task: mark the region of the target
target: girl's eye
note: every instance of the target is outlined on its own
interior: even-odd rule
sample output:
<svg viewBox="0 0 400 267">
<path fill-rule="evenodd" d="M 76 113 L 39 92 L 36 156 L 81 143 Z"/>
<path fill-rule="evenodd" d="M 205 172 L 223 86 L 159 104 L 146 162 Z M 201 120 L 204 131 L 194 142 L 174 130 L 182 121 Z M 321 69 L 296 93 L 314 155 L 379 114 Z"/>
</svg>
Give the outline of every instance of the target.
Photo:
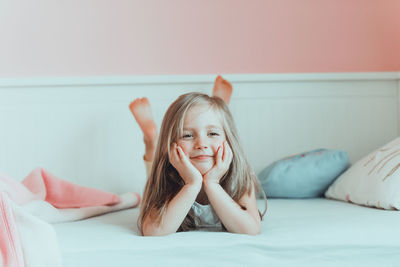
<svg viewBox="0 0 400 267">
<path fill-rule="evenodd" d="M 214 136 L 219 136 L 219 134 L 215 132 L 210 132 L 209 135 Z"/>
<path fill-rule="evenodd" d="M 183 134 L 182 138 L 185 138 L 183 139 L 187 138 L 191 138 L 193 136 L 190 134 Z"/>
</svg>

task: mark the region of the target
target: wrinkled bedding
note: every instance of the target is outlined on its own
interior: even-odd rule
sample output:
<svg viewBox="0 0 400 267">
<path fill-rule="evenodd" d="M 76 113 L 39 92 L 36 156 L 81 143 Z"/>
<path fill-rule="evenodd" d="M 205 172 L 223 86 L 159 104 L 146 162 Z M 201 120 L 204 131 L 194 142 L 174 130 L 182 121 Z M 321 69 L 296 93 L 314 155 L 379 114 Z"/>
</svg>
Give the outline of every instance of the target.
<svg viewBox="0 0 400 267">
<path fill-rule="evenodd" d="M 316 199 L 269 199 L 268 210 L 263 221 L 262 233 L 258 237 L 220 232 L 197 231 L 178 233 L 163 237 L 144 237 L 139 235 L 136 224 L 139 209 L 128 209 L 80 221 L 56 224 L 54 225 L 58 238 L 64 267 L 96 266 L 254 266 L 398 266 L 400 261 L 400 212 L 369 208 L 338 201 L 320 198 Z M 258 199 L 259 209 L 263 208 L 263 201 Z"/>
</svg>

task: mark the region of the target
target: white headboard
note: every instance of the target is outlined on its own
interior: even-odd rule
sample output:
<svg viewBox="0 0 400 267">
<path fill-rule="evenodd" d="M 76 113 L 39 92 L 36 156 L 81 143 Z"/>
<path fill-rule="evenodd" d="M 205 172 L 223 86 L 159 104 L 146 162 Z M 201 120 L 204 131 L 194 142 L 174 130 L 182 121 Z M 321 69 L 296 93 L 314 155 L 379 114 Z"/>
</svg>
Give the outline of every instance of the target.
<svg viewBox="0 0 400 267">
<path fill-rule="evenodd" d="M 0 171 L 21 180 L 35 167 L 42 166 L 62 178 L 84 185 L 119 193 L 133 190 L 141 192 L 145 182 L 145 172 L 142 157 L 144 149 L 141 132 L 128 108 L 130 101 L 137 97 L 147 96 L 151 102 L 156 122 L 160 126 L 163 115 L 170 103 L 180 94 L 192 91 L 211 92 L 215 75 L 185 76 L 96 77 L 0 79 Z M 233 83 L 234 90 L 230 107 L 235 119 L 241 139 L 249 160 L 257 173 L 265 166 L 282 157 L 317 148 L 343 149 L 348 152 L 352 163 L 370 151 L 399 136 L 399 106 L 400 72 L 385 73 L 278 74 L 223 75 Z"/>
</svg>

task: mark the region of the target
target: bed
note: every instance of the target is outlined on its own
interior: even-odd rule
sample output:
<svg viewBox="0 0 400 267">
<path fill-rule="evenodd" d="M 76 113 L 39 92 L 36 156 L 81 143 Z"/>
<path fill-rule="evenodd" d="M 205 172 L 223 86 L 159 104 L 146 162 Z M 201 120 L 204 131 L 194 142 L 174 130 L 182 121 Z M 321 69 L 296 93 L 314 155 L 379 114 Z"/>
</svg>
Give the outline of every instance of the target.
<svg viewBox="0 0 400 267">
<path fill-rule="evenodd" d="M 305 199 L 269 199 L 267 212 L 262 223 L 262 232 L 258 237 L 218 232 L 197 231 L 173 234 L 165 237 L 141 237 L 136 226 L 139 209 L 128 209 L 74 222 L 53 224 L 59 243 L 63 266 L 69 267 L 90 266 L 305 266 L 400 266 L 400 215 L 398 211 L 377 209 L 324 198 Z M 153 107 L 153 113 L 158 126 L 168 105 L 180 94 L 192 91 L 211 92 L 214 75 L 193 75 L 189 76 L 105 77 L 14 79 L 0 79 L 0 123 L 7 131 L 0 131 L 0 160 L 2 171 L 20 179 L 37 166 L 45 167 L 65 179 L 75 183 L 119 194 L 131 191 L 142 193 L 145 181 L 145 169 L 141 158 L 144 148 L 140 131 L 128 110 L 129 101 L 137 97 L 148 96 Z M 337 73 L 333 74 L 284 74 L 224 75 L 233 83 L 234 91 L 230 107 L 235 118 L 243 146 L 256 173 L 275 160 L 297 153 L 323 147 L 346 150 L 352 164 L 368 153 L 399 136 L 399 106 L 400 73 Z M 262 200 L 258 200 L 259 208 L 263 208 Z"/>
<path fill-rule="evenodd" d="M 257 236 L 249 236 L 219 232 L 209 232 L 199 231 L 178 233 L 163 237 L 143 237 L 139 235 L 135 224 L 138 214 L 138 209 L 130 209 L 76 222 L 55 225 L 60 243 L 65 266 L 197 266 L 394 266 L 398 266 L 400 259 L 400 232 L 398 228 L 400 217 L 398 213 L 376 209 L 371 209 L 338 201 L 317 198 L 300 200 L 274 199 L 269 200 L 269 209 L 262 225 L 262 234 Z M 260 200 L 259 205 L 261 209 L 264 203 Z"/>
</svg>

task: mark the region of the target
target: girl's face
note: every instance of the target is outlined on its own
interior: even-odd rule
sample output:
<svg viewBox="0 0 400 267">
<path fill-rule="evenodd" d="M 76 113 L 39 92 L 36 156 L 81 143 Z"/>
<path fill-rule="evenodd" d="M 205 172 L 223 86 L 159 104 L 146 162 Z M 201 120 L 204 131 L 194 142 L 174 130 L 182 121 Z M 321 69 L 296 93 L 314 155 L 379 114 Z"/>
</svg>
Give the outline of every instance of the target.
<svg viewBox="0 0 400 267">
<path fill-rule="evenodd" d="M 221 123 L 219 117 L 214 110 L 210 108 L 210 106 L 206 104 L 192 106 L 188 111 L 184 120 L 183 135 L 178 138 L 177 143 L 182 149 L 186 156 L 188 156 L 191 162 L 200 172 L 203 175 L 209 171 L 213 166 L 215 162 L 215 155 L 219 146 L 226 140 L 225 134 Z"/>
</svg>

